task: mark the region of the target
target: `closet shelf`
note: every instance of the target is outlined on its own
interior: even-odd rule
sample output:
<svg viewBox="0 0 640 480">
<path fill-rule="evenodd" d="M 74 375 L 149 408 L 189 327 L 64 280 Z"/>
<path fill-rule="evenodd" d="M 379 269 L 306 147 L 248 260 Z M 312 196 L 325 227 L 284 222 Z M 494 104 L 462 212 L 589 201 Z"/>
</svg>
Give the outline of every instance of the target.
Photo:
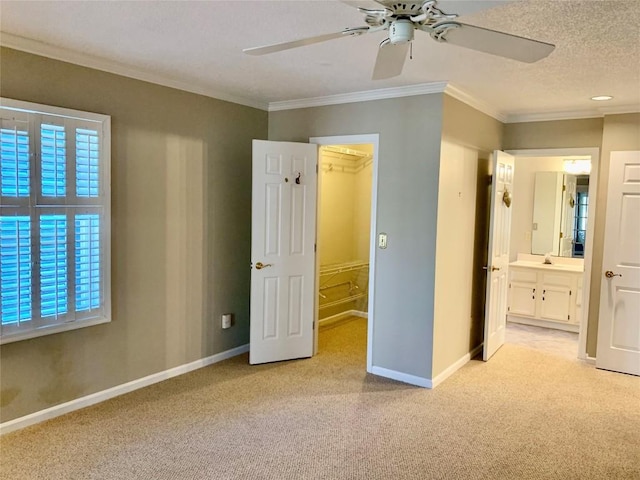
<svg viewBox="0 0 640 480">
<path fill-rule="evenodd" d="M 346 262 L 348 263 L 329 265 L 320 268 L 320 276 L 330 275 L 335 274 L 368 268 L 369 265 L 368 262 Z"/>
</svg>

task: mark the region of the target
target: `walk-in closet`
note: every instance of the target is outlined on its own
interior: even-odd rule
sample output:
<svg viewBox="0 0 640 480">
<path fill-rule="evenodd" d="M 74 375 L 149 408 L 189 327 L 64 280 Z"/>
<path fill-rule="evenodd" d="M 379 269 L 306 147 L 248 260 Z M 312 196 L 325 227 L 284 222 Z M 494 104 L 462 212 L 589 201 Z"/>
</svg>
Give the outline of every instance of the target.
<svg viewBox="0 0 640 480">
<path fill-rule="evenodd" d="M 320 151 L 320 165 L 321 169 L 318 237 L 319 235 L 318 251 L 320 263 L 318 288 L 319 320 L 321 325 L 326 325 L 352 317 L 367 317 L 371 215 L 371 204 L 373 161 L 373 145 L 363 144 L 361 145 L 334 145 L 322 147 Z"/>
</svg>

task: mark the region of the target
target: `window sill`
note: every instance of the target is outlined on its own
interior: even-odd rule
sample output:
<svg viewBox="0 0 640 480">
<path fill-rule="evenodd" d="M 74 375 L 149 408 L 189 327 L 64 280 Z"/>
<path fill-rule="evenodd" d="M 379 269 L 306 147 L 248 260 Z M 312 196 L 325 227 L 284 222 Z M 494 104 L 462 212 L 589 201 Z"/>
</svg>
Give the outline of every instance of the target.
<svg viewBox="0 0 640 480">
<path fill-rule="evenodd" d="M 43 336 L 55 334 L 101 324 L 108 323 L 112 320 L 108 318 L 102 317 L 100 318 L 71 322 L 60 325 L 42 327 L 28 332 L 18 332 L 11 334 L 3 335 L 0 339 L 0 345 L 11 343 Z"/>
</svg>

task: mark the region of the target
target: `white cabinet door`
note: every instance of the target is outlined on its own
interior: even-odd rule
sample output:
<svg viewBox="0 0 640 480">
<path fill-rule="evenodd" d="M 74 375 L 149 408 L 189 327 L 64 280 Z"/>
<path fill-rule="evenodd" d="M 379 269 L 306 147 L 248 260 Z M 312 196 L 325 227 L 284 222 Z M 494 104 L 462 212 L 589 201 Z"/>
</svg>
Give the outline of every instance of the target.
<svg viewBox="0 0 640 480">
<path fill-rule="evenodd" d="M 527 316 L 534 317 L 536 313 L 536 283 L 529 283 L 513 281 L 510 284 L 509 314 L 514 315 Z"/>
<path fill-rule="evenodd" d="M 543 284 L 543 288 L 541 293 L 542 297 L 540 316 L 543 319 L 564 322 L 568 322 L 570 319 L 571 297 L 572 292 L 569 287 L 548 285 Z"/>
</svg>

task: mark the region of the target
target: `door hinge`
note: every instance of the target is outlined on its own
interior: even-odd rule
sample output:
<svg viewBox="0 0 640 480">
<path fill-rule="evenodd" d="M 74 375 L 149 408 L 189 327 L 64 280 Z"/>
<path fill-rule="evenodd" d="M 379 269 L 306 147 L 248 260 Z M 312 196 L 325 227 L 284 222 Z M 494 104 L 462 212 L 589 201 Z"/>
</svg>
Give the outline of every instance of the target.
<svg viewBox="0 0 640 480">
<path fill-rule="evenodd" d="M 566 185 L 563 185 L 562 191 L 564 191 L 562 192 L 566 191 Z"/>
<path fill-rule="evenodd" d="M 564 238 L 563 237 L 563 232 L 560 232 L 560 239 Z"/>
<path fill-rule="evenodd" d="M 572 295 L 572 291 L 570 289 L 569 293 L 570 297 Z"/>
<path fill-rule="evenodd" d="M 570 315 L 568 315 L 568 320 L 570 320 Z"/>
<path fill-rule="evenodd" d="M 316 174 L 320 173 L 319 172 L 319 167 L 317 163 L 316 165 Z"/>
<path fill-rule="evenodd" d="M 317 244 L 314 244 L 314 252 L 317 252 Z"/>
</svg>

